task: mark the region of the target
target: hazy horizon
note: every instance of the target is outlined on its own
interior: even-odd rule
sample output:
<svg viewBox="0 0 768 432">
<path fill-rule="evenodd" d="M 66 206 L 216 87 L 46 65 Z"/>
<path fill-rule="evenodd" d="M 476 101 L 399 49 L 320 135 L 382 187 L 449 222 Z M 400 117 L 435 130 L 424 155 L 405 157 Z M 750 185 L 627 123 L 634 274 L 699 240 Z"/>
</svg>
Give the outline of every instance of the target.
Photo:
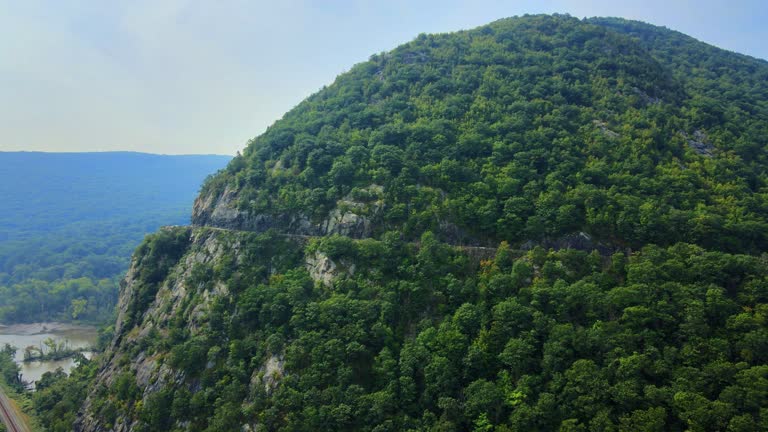
<svg viewBox="0 0 768 432">
<path fill-rule="evenodd" d="M 211 3 L 184 0 L 95 2 L 75 3 L 46 1 L 14 2 L 1 0 L 4 7 L 0 19 L 0 48 L 6 55 L 0 59 L 0 94 L 5 102 L 0 109 L 0 151 L 88 152 L 103 151 L 133 151 L 168 155 L 193 154 L 232 155 L 307 96 L 332 83 L 337 76 L 373 54 L 387 51 L 424 33 L 437 33 L 473 28 L 502 18 L 530 13 L 567 13 L 577 17 L 616 16 L 668 27 L 719 47 L 766 60 L 768 31 L 762 24 L 768 17 L 768 7 L 756 0 L 730 2 L 649 0 L 642 5 L 599 0 L 502 1 L 498 0 L 405 2 L 339 1 L 320 3 L 296 0 L 278 3 L 239 0 Z"/>
<path fill-rule="evenodd" d="M 32 153 L 55 154 L 104 154 L 113 153 L 136 154 L 140 154 L 156 156 L 201 156 L 224 157 L 233 157 L 234 155 L 218 153 L 161 153 L 149 151 L 125 150 L 121 150 L 117 149 L 113 150 L 92 150 L 78 151 L 56 150 L 4 150 L 0 149 L 0 153 Z"/>
</svg>

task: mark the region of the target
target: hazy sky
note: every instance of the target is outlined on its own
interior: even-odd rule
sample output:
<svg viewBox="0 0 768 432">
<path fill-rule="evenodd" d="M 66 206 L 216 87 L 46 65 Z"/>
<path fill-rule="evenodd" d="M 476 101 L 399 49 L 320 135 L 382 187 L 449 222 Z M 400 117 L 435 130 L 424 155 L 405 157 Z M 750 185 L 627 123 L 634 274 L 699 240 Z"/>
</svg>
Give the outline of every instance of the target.
<svg viewBox="0 0 768 432">
<path fill-rule="evenodd" d="M 208 153 L 233 154 L 308 95 L 328 84 L 340 73 L 376 53 L 394 48 L 421 33 L 442 32 L 471 28 L 504 17 L 528 13 L 559 12 L 577 16 L 619 16 L 664 25 L 720 47 L 761 58 L 768 59 L 768 2 L 764 0 L 648 0 L 627 2 L 620 0 L 471 0 L 303 1 L 189 0 L 71 1 L 0 0 L 0 150 L 81 151 L 131 150 L 159 153 Z"/>
</svg>

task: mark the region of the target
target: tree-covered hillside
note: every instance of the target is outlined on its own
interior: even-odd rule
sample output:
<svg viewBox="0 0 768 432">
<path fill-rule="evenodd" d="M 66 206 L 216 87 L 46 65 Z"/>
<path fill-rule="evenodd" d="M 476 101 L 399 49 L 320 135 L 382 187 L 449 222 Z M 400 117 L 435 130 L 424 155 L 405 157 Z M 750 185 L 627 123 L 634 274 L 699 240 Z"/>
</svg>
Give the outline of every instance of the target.
<svg viewBox="0 0 768 432">
<path fill-rule="evenodd" d="M 537 16 L 496 22 L 472 31 L 438 35 L 421 35 L 414 41 L 357 66 L 284 116 L 204 188 L 203 194 L 220 195 L 227 186 L 237 191 L 237 207 L 252 214 L 275 214 L 290 220 L 306 218 L 320 225 L 333 208 L 343 208 L 348 201 L 383 203 L 343 210 L 374 220 L 373 237 L 395 228 L 414 240 L 425 230 L 435 231 L 446 241 L 495 244 L 504 239 L 515 244 L 582 230 L 614 245 L 640 247 L 647 243 L 669 245 L 682 240 L 721 250 L 759 252 L 768 246 L 766 214 L 766 150 L 768 131 L 768 63 L 720 50 L 673 32 L 638 23 L 610 20 L 581 21 L 568 17 Z M 371 184 L 384 187 L 371 192 Z"/>
<path fill-rule="evenodd" d="M 425 233 L 417 247 L 391 232 L 379 240 L 331 236 L 302 248 L 281 235 L 178 229 L 151 236 L 137 251 L 135 270 L 129 280 L 116 338 L 76 430 L 184 431 L 296 430 L 443 431 L 755 431 L 768 427 L 768 328 L 768 266 L 763 258 L 712 252 L 686 243 L 668 247 L 648 246 L 629 257 L 620 252 L 610 256 L 569 249 L 549 252 L 540 247 L 520 256 L 504 245 L 488 260 L 478 261 Z M 75 383 L 64 381 L 55 390 L 62 398 Z M 55 409 L 54 398 L 46 397 L 40 411 Z M 330 259 L 335 269 L 321 273 L 323 259 Z"/>
<path fill-rule="evenodd" d="M 77 431 L 312 431 L 317 430 L 422 431 L 751 431 L 768 429 L 768 160 L 768 62 L 717 49 L 665 28 L 615 19 L 580 19 L 559 15 L 515 17 L 459 33 L 427 35 L 358 65 L 287 113 L 203 187 L 193 210 L 194 227 L 169 228 L 147 238 L 136 251 L 121 294 L 114 337 L 74 424 Z M 69 388 L 83 389 L 81 381 L 49 378 L 49 392 L 39 394 L 37 409 L 58 430 L 67 430 L 70 421 L 48 415 L 73 403 Z"/>
<path fill-rule="evenodd" d="M 227 156 L 165 156 L 135 153 L 49 153 L 0 152 L 0 318 L 1 322 L 80 318 L 100 321 L 110 316 L 117 297 L 117 280 L 127 269 L 131 253 L 145 235 L 164 225 L 188 223 L 191 203 L 203 180 L 223 167 L 231 158 Z"/>
</svg>

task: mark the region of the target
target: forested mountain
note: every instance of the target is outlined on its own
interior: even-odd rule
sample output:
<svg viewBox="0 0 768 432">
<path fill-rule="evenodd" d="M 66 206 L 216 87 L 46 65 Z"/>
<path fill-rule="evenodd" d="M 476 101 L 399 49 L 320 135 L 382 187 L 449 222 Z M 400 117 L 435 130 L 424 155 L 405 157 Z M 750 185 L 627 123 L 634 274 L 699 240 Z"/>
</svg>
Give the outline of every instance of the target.
<svg viewBox="0 0 768 432">
<path fill-rule="evenodd" d="M 163 430 L 249 431 L 372 430 L 752 431 L 768 429 L 768 189 L 768 62 L 711 47 L 668 29 L 617 19 L 580 19 L 557 15 L 504 19 L 470 31 L 424 36 L 358 65 L 286 114 L 203 186 L 193 208 L 193 227 L 167 228 L 147 238 L 136 251 L 121 292 L 114 341 L 99 363 L 72 379 L 51 379 L 35 397 L 36 407 L 52 430 L 94 431 Z M 89 393 L 77 417 L 68 413 Z"/>
<path fill-rule="evenodd" d="M 231 158 L 227 156 L 166 156 L 127 152 L 72 153 L 0 152 L 0 290 L 0 323 L 75 318 L 101 321 L 110 316 L 116 302 L 118 278 L 127 270 L 131 253 L 146 235 L 165 225 L 188 223 L 191 202 L 205 177 L 224 167 Z"/>
</svg>

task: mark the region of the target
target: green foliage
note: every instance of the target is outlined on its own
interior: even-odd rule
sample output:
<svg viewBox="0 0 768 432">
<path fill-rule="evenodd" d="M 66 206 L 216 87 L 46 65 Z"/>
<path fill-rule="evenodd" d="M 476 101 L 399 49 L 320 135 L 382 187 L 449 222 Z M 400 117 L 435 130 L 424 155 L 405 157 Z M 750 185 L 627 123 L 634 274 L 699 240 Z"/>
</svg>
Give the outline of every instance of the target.
<svg viewBox="0 0 768 432">
<path fill-rule="evenodd" d="M 172 390 L 164 389 L 161 391 L 151 394 L 144 402 L 138 416 L 142 423 L 138 431 L 160 431 L 169 430 L 173 423 L 173 419 L 168 413 L 174 400 Z"/>
<path fill-rule="evenodd" d="M 126 372 L 116 377 L 113 387 L 114 395 L 118 401 L 125 402 L 132 402 L 140 395 L 140 391 L 136 385 L 134 375 Z"/>
<path fill-rule="evenodd" d="M 118 282 L 128 266 L 132 252 L 146 234 L 166 225 L 188 223 L 190 208 L 199 185 L 205 176 L 222 167 L 230 158 L 225 156 L 164 156 L 135 153 L 54 153 L 0 152 L 0 201 L 5 211 L 0 214 L 0 323 L 77 320 L 102 323 L 114 318 L 113 310 L 117 300 Z"/>
<path fill-rule="evenodd" d="M 3 306 L 0 306 L 0 322 L 25 322 L 37 320 L 48 320 L 55 319 L 65 321 L 75 320 L 86 321 L 103 321 L 112 316 L 113 308 L 117 301 L 118 281 L 119 277 L 115 275 L 108 279 L 92 279 L 88 277 L 70 278 L 51 281 L 32 279 L 6 286 L 0 285 L 0 296 Z"/>
<path fill-rule="evenodd" d="M 19 391 L 23 390 L 23 385 L 21 380 L 20 369 L 18 365 L 16 364 L 15 359 L 16 348 L 9 345 L 10 344 L 5 344 L 0 351 L 0 373 L 2 373 L 2 382 L 14 389 L 14 390 Z"/>
<path fill-rule="evenodd" d="M 557 15 L 502 20 L 474 30 L 444 35 L 423 35 L 394 51 L 374 56 L 303 102 L 256 140 L 220 174 L 207 180 L 202 193 L 236 191 L 239 209 L 297 223 L 304 216 L 319 224 L 334 207 L 362 209 L 380 199 L 380 211 L 369 213 L 373 237 L 358 241 L 340 235 L 314 239 L 302 250 L 302 239 L 282 235 L 175 229 L 149 237 L 137 252 L 137 277 L 127 315 L 131 335 L 122 339 L 112 361 L 121 371 L 103 392 L 95 391 L 93 414 L 109 428 L 118 419 L 136 419 L 140 428 L 239 431 L 246 423 L 259 430 L 450 430 L 679 431 L 754 430 L 768 425 L 768 259 L 765 162 L 768 68 L 764 62 L 705 47 L 696 41 L 642 24 L 613 20 L 583 20 Z M 139 388 L 134 363 L 147 359 L 150 352 L 166 375 L 158 386 Z M 583 230 L 601 243 L 597 249 L 541 246 L 569 242 L 567 235 Z M 312 279 L 318 251 L 328 256 L 327 277 Z M 192 257 L 219 246 L 215 262 L 190 263 Z M 183 286 L 184 298 L 163 298 L 161 287 Z M 196 235 L 208 234 L 211 245 L 193 241 Z M 500 246 L 493 251 L 461 244 Z M 153 303 L 161 313 L 144 314 Z M 512 248 L 528 242 L 529 252 Z"/>
<path fill-rule="evenodd" d="M 207 355 L 210 344 L 205 339 L 199 338 L 194 338 L 173 347 L 170 354 L 169 363 L 172 367 L 183 370 L 191 374 L 195 374 L 204 368 L 206 363 Z"/>
<path fill-rule="evenodd" d="M 426 35 L 357 66 L 308 99 L 250 143 L 242 155 L 204 186 L 203 193 L 221 192 L 226 185 L 239 192 L 239 208 L 283 218 L 304 215 L 318 221 L 328 216 L 329 208 L 345 206 L 350 198 L 366 201 L 360 192 L 374 184 L 383 187 L 381 212 L 372 213 L 374 238 L 394 229 L 410 240 L 416 240 L 428 229 L 448 243 L 519 243 L 584 231 L 609 244 L 637 248 L 649 243 L 668 245 L 684 241 L 731 252 L 757 252 L 768 248 L 765 174 L 768 114 L 768 63 L 716 49 L 679 34 L 645 24 L 607 19 L 582 20 L 559 15 L 504 19 L 474 30 L 450 34 Z"/>
<path fill-rule="evenodd" d="M 190 230 L 183 228 L 168 228 L 146 237 L 144 241 L 136 250 L 134 259 L 139 263 L 140 269 L 137 279 L 136 293 L 132 299 L 126 314 L 126 328 L 130 328 L 132 323 L 136 321 L 154 299 L 159 286 L 173 266 L 185 252 L 189 242 Z"/>
<path fill-rule="evenodd" d="M 259 423 L 272 430 L 374 430 L 384 423 L 394 430 L 444 428 L 455 430 L 720 430 L 761 424 L 768 409 L 765 327 L 768 314 L 768 266 L 763 258 L 709 251 L 697 245 L 648 246 L 628 257 L 618 254 L 595 261 L 595 255 L 573 250 L 549 251 L 535 250 L 513 259 L 502 249 L 500 259 L 479 263 L 467 260 L 461 251 L 436 242 L 430 233 L 424 235 L 418 248 L 376 241 L 330 240 L 328 244 L 345 244 L 339 257 L 355 265 L 356 272 L 338 275 L 330 287 L 313 281 L 295 260 L 269 273 L 248 273 L 266 261 L 279 260 L 281 255 L 252 255 L 233 269 L 228 278 L 208 280 L 230 286 L 239 294 L 210 303 L 201 331 L 170 348 L 166 364 L 184 374 L 181 381 L 168 384 L 139 403 L 142 394 L 131 371 L 117 376 L 109 398 L 122 414 L 135 415 L 146 430 L 171 429 L 176 422 L 188 422 L 193 430 L 237 430 L 245 423 Z M 250 243 L 258 250 L 268 242 L 263 238 Z M 184 319 L 163 327 L 186 327 Z M 317 244 L 306 249 L 312 255 Z"/>
<path fill-rule="evenodd" d="M 353 258 L 357 256 L 358 251 L 356 242 L 345 236 L 334 235 L 332 236 L 324 237 L 318 240 L 316 245 L 313 245 L 314 248 L 328 256 L 329 258 L 337 260 L 341 258 Z"/>
<path fill-rule="evenodd" d="M 25 384 L 21 379 L 21 370 L 15 361 L 16 348 L 6 344 L 0 350 L 0 387 L 3 392 L 26 416 L 27 423 L 32 431 L 42 430 L 39 420 L 33 411 L 33 404 L 31 400 L 30 393 L 26 391 Z M 0 431 L 8 430 L 4 426 Z"/>
<path fill-rule="evenodd" d="M 36 384 L 32 397 L 34 409 L 43 426 L 50 432 L 67 432 L 72 430 L 72 424 L 90 389 L 90 384 L 98 371 L 98 363 L 90 361 L 81 356 L 77 358 L 78 366 L 73 369 L 68 377 L 60 368 L 54 372 L 47 372 Z"/>
</svg>

